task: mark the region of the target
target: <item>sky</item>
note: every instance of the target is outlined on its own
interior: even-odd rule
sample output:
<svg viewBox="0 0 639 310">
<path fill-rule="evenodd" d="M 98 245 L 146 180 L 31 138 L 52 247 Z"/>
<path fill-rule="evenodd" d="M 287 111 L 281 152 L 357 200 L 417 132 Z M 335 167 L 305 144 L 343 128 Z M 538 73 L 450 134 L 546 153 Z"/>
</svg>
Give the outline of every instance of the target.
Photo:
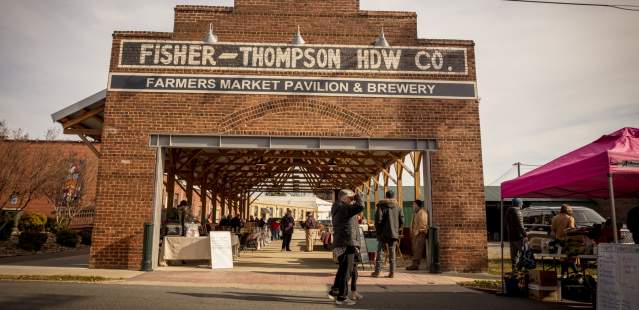
<svg viewBox="0 0 639 310">
<path fill-rule="evenodd" d="M 418 17 L 418 34 L 420 38 L 465 39 L 475 40 L 485 185 L 493 185 L 516 176 L 515 161 L 533 165 L 543 164 L 558 156 L 623 127 L 639 127 L 639 13 L 608 8 L 517 3 L 497 0 L 446 0 L 438 1 L 416 0 L 360 0 L 363 10 L 415 11 Z M 7 120 L 9 127 L 25 129 L 32 138 L 42 138 L 47 129 L 56 126 L 51 119 L 50 114 L 106 87 L 112 31 L 120 30 L 172 31 L 173 7 L 177 4 L 232 5 L 233 1 L 145 0 L 59 0 L 55 1 L 5 0 L 0 3 L 0 96 L 0 120 Z M 636 0 L 614 2 L 639 5 Z M 535 166 L 523 166 L 523 173 Z M 590 3 L 613 3 L 605 1 L 590 1 Z"/>
</svg>

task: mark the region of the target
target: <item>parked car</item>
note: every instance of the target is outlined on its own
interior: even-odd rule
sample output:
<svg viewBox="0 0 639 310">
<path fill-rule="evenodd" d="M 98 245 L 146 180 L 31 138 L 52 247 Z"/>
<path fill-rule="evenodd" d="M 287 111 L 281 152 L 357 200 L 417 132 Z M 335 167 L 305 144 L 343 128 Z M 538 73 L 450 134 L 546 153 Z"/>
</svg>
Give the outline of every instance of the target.
<svg viewBox="0 0 639 310">
<path fill-rule="evenodd" d="M 541 245 L 544 239 L 550 239 L 551 222 L 553 217 L 560 212 L 560 206 L 533 206 L 522 210 L 524 226 L 528 233 L 530 243 L 534 252 L 541 252 Z M 607 220 L 594 210 L 583 206 L 572 206 L 575 223 L 577 228 L 592 227 L 598 224 L 604 224 Z M 625 227 L 621 229 L 621 234 L 619 237 L 620 243 L 633 243 L 631 234 Z"/>
</svg>

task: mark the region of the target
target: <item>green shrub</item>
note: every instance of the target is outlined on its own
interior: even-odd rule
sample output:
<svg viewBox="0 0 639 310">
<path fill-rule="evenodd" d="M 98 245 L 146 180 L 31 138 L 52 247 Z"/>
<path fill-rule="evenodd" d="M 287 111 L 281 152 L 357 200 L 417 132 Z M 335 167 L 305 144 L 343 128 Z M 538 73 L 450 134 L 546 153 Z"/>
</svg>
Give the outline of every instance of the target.
<svg viewBox="0 0 639 310">
<path fill-rule="evenodd" d="M 45 226 L 45 230 L 54 234 L 55 234 L 64 227 L 61 226 L 63 225 L 58 224 L 58 223 L 54 217 L 48 217 Z"/>
<path fill-rule="evenodd" d="M 76 232 L 67 230 L 61 230 L 56 233 L 56 242 L 62 246 L 75 248 L 78 244 L 78 235 Z"/>
<path fill-rule="evenodd" d="M 88 230 L 83 230 L 79 232 L 79 236 L 81 237 L 81 244 L 86 245 L 91 245 L 92 231 Z"/>
<path fill-rule="evenodd" d="M 35 212 L 26 213 L 20 218 L 18 227 L 20 231 L 40 232 L 44 230 L 47 221 L 47 217 L 41 213 Z"/>
<path fill-rule="evenodd" d="M 19 247 L 24 250 L 29 251 L 39 251 L 44 243 L 47 241 L 48 235 L 44 233 L 33 231 L 23 231 L 19 236 Z"/>
<path fill-rule="evenodd" d="M 0 229 L 0 241 L 5 241 L 9 239 L 11 235 L 14 225 L 14 221 L 11 219 L 9 219 L 4 221 L 0 221 L 0 227 L 4 227 Z"/>
</svg>

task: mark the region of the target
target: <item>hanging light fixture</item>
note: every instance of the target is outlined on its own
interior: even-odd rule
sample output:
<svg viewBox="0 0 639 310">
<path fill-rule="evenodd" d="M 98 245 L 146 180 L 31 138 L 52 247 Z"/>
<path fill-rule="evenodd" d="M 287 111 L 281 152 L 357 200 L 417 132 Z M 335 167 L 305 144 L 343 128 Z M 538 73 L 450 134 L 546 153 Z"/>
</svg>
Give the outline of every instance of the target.
<svg viewBox="0 0 639 310">
<path fill-rule="evenodd" d="M 297 32 L 293 35 L 292 44 L 293 45 L 303 45 L 305 44 L 305 40 L 302 38 L 299 25 L 297 27 Z"/>
<path fill-rule="evenodd" d="M 334 158 L 332 158 L 328 161 L 327 166 L 330 167 L 336 167 L 338 165 L 336 159 Z"/>
<path fill-rule="evenodd" d="M 203 40 L 206 43 L 210 44 L 217 43 L 218 41 L 217 35 L 215 33 L 214 35 L 212 23 L 210 23 L 209 26 L 209 30 L 207 34 L 205 36 Z"/>
<path fill-rule="evenodd" d="M 383 27 L 382 26 L 381 33 L 376 39 L 374 43 L 374 46 L 379 47 L 388 47 L 390 46 L 387 40 L 386 40 Z"/>
</svg>

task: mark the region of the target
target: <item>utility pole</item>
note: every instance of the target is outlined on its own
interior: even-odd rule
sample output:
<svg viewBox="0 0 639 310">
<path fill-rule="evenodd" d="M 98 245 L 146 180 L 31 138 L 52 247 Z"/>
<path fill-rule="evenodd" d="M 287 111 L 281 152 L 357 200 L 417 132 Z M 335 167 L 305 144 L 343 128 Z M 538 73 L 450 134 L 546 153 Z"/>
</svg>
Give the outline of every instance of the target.
<svg viewBox="0 0 639 310">
<path fill-rule="evenodd" d="M 521 175 L 521 167 L 522 163 L 521 162 L 517 162 L 513 165 L 517 166 L 517 174 L 519 178 Z"/>
</svg>

